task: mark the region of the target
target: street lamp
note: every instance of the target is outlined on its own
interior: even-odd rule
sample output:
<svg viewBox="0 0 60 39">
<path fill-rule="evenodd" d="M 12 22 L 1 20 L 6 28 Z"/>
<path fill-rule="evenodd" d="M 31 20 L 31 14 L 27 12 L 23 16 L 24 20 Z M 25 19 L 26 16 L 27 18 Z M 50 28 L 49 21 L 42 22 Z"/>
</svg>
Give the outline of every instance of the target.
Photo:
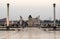
<svg viewBox="0 0 60 39">
<path fill-rule="evenodd" d="M 9 3 L 7 3 L 7 31 L 9 28 Z"/>
<path fill-rule="evenodd" d="M 56 5 L 57 4 L 53 3 L 54 13 L 54 39 L 56 39 L 56 31 L 55 33 L 56 27 L 56 14 L 55 9 Z"/>
<path fill-rule="evenodd" d="M 56 14 L 55 9 L 56 5 L 57 4 L 53 3 L 54 13 L 54 26 L 56 26 Z"/>
</svg>

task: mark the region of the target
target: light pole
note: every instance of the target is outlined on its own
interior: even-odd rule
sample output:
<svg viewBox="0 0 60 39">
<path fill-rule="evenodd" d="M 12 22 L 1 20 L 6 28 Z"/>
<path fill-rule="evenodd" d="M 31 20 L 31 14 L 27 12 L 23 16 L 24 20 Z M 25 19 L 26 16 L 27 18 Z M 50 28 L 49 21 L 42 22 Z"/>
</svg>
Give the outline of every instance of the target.
<svg viewBox="0 0 60 39">
<path fill-rule="evenodd" d="M 7 3 L 7 19 L 6 17 L 7 24 L 7 28 L 6 26 L 7 30 L 10 30 L 9 29 L 9 3 Z M 9 39 L 9 31 L 8 31 L 6 33 L 6 39 Z"/>
<path fill-rule="evenodd" d="M 9 3 L 7 3 L 7 29 L 9 29 Z"/>
<path fill-rule="evenodd" d="M 56 5 L 57 4 L 53 3 L 54 13 L 54 39 L 56 39 L 56 14 L 55 9 Z"/>
<path fill-rule="evenodd" d="M 55 9 L 56 5 L 57 4 L 53 3 L 54 13 L 54 26 L 56 26 L 56 14 Z"/>
</svg>

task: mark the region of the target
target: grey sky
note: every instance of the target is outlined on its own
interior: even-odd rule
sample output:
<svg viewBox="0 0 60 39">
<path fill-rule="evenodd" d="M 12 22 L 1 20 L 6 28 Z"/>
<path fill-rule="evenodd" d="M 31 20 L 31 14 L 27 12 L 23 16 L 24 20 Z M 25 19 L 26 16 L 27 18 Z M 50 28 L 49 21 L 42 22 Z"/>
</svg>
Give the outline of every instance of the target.
<svg viewBox="0 0 60 39">
<path fill-rule="evenodd" d="M 7 14 L 6 10 L 7 12 L 6 7 L 6 3 L 10 3 L 10 20 L 18 20 L 20 15 L 21 17 L 22 15 L 23 19 L 28 19 L 28 17 L 31 13 L 32 17 L 36 17 L 36 16 L 40 15 L 40 19 L 49 19 L 49 18 L 53 19 L 53 5 L 51 4 L 56 3 L 56 18 L 59 19 L 60 19 L 60 0 L 0 0 L 0 19 L 6 17 L 6 12 Z"/>
</svg>

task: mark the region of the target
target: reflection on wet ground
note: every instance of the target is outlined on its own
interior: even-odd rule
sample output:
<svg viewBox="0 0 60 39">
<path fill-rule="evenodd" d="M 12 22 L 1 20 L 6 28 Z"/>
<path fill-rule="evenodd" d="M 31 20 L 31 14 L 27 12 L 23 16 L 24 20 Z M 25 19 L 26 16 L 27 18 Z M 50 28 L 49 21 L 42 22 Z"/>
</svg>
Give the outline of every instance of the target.
<svg viewBox="0 0 60 39">
<path fill-rule="evenodd" d="M 44 31 L 44 30 L 40 28 L 41 29 L 37 28 L 25 28 L 23 29 L 22 27 L 20 31 L 17 31 L 17 28 L 16 31 L 0 31 L 0 39 L 59 39 L 60 37 L 60 31 Z"/>
</svg>

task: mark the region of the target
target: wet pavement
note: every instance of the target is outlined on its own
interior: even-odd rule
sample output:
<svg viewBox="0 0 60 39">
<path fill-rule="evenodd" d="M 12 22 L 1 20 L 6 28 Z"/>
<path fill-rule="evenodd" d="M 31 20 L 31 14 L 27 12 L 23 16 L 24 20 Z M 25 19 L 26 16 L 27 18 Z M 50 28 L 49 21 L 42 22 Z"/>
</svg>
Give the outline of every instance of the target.
<svg viewBox="0 0 60 39">
<path fill-rule="evenodd" d="M 41 29 L 37 28 L 32 28 L 34 27 L 30 28 L 23 28 L 25 29 L 21 28 L 19 32 L 16 28 L 15 30 L 17 31 L 0 31 L 0 39 L 60 39 L 60 31 L 44 31 L 44 30 L 40 28 Z"/>
</svg>

